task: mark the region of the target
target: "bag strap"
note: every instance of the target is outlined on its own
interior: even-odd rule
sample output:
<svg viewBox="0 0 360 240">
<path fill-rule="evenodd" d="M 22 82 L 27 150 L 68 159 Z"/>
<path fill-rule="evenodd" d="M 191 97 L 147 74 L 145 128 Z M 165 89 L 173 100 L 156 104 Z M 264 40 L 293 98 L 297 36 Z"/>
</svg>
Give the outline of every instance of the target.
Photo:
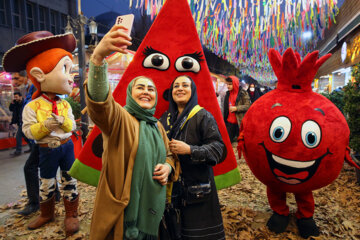
<svg viewBox="0 0 360 240">
<path fill-rule="evenodd" d="M 190 119 L 194 116 L 202 109 L 204 108 L 202 107 L 201 107 L 198 105 L 196 105 L 190 112 L 187 118 L 183 124 L 182 123 L 181 130 L 182 130 L 185 125 L 189 119 Z"/>
</svg>

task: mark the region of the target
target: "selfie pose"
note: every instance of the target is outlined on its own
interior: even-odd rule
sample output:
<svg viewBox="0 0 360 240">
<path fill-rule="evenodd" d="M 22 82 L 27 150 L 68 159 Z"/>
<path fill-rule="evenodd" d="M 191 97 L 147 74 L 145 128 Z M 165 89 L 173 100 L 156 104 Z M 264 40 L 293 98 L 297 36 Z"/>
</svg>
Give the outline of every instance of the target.
<svg viewBox="0 0 360 240">
<path fill-rule="evenodd" d="M 129 36 L 124 31 L 124 26 L 114 26 L 104 37 L 95 49 L 90 61 L 90 65 L 88 82 L 85 86 L 86 92 L 86 99 L 89 115 L 102 132 L 104 150 L 102 155 L 103 163 L 97 190 L 90 231 L 90 239 L 157 239 L 158 228 L 165 206 L 165 192 L 169 174 L 175 180 L 175 165 L 174 160 L 168 148 L 168 140 L 164 129 L 161 124 L 154 116 L 158 96 L 156 86 L 150 78 L 142 76 L 135 77 L 127 87 L 126 105 L 123 107 L 115 101 L 110 91 L 107 73 L 107 63 L 103 59 L 113 51 L 124 53 L 127 46 L 131 44 Z"/>
</svg>

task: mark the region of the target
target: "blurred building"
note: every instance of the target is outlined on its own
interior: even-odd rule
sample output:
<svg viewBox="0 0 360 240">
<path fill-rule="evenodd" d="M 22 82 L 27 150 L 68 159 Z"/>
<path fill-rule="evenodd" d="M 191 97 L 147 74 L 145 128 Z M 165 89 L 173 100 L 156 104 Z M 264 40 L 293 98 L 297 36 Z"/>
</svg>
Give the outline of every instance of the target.
<svg viewBox="0 0 360 240">
<path fill-rule="evenodd" d="M 9 125 L 11 118 L 11 113 L 8 108 L 9 105 L 13 98 L 13 93 L 19 85 L 12 81 L 10 73 L 4 72 L 2 68 L 2 59 L 6 51 L 15 45 L 16 41 L 22 36 L 33 31 L 47 30 L 55 34 L 59 34 L 64 33 L 64 29 L 67 23 L 67 15 L 74 17 L 76 17 L 76 0 L 0 0 L 0 85 L 0 149 L 12 146 L 15 142 L 9 140 L 17 130 Z"/>
<path fill-rule="evenodd" d="M 336 17 L 336 24 L 333 25 L 325 31 L 325 36 L 323 40 L 319 42 L 318 47 L 321 56 L 331 52 L 332 56 L 320 67 L 313 85 L 319 92 L 326 91 L 330 92 L 347 84 L 351 79 L 352 66 L 360 62 L 360 7 L 359 0 L 346 0 L 340 9 L 339 13 Z"/>
<path fill-rule="evenodd" d="M 0 0 L 0 58 L 2 63 L 2 58 L 5 52 L 15 44 L 16 40 L 27 33 L 42 30 L 47 30 L 55 34 L 64 33 L 64 28 L 67 22 L 67 15 L 76 16 L 76 0 L 4 0 Z"/>
</svg>

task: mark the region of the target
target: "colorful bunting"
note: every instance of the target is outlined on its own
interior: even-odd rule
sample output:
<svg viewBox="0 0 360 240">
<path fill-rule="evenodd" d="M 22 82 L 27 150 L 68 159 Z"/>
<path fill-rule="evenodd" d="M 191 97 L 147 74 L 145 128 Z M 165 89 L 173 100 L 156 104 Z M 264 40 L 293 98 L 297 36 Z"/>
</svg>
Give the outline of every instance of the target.
<svg viewBox="0 0 360 240">
<path fill-rule="evenodd" d="M 324 30 L 331 27 L 339 10 L 338 7 L 338 0 L 188 0 L 201 42 L 204 46 L 217 55 L 228 61 L 246 74 L 261 82 L 273 82 L 275 79 L 272 69 L 268 61 L 267 54 L 268 49 L 274 48 L 282 53 L 285 50 L 290 47 L 297 51 L 303 56 L 307 53 L 313 51 L 318 41 L 324 39 Z M 153 18 L 157 15 L 165 0 L 137 0 L 135 5 L 134 0 L 130 0 L 129 4 L 130 8 L 143 8 L 145 13 Z M 302 38 L 301 34 L 308 31 L 312 33 L 312 37 L 309 39 Z"/>
</svg>

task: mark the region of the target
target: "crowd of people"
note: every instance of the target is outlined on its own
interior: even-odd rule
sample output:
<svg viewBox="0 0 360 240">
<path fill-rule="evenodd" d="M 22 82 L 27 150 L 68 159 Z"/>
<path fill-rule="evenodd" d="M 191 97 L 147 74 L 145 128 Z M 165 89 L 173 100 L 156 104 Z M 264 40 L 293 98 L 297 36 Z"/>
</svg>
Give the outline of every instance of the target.
<svg viewBox="0 0 360 240">
<path fill-rule="evenodd" d="M 24 153 L 29 153 L 31 150 L 31 145 L 30 140 L 26 137 L 22 131 L 22 112 L 24 107 L 28 102 L 29 100 L 27 96 L 32 84 L 27 80 L 26 71 L 19 71 L 21 72 L 16 72 L 11 75 L 13 82 L 16 87 L 17 91 L 15 91 L 13 95 L 13 99 L 9 106 L 9 109 L 12 113 L 12 117 L 10 125 L 17 125 L 16 138 L 16 148 L 15 152 L 11 153 L 11 156 L 16 156 L 21 155 L 22 151 L 22 138 L 29 145 L 29 149 L 24 151 Z M 18 86 L 23 86 L 21 88 Z"/>
<path fill-rule="evenodd" d="M 242 118 L 243 118 L 246 112 L 253 103 L 259 98 L 271 90 L 269 87 L 260 85 L 258 86 L 254 83 L 247 84 L 244 80 L 240 81 L 238 77 L 234 76 L 229 76 L 224 78 L 224 80 L 216 79 L 214 85 L 218 101 L 231 142 L 235 142 L 238 136 Z"/>
</svg>

